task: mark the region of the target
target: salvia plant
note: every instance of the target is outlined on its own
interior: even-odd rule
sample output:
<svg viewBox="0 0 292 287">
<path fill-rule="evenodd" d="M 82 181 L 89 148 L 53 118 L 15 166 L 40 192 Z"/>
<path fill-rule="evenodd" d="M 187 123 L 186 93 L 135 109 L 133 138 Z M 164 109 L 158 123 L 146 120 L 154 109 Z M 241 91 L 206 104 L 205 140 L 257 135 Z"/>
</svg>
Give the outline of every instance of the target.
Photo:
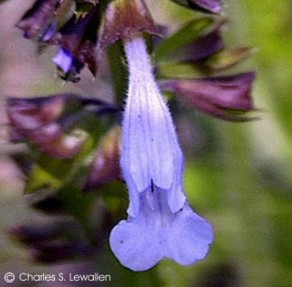
<svg viewBox="0 0 292 287">
<path fill-rule="evenodd" d="M 37 0 L 16 24 L 26 38 L 34 42 L 43 53 L 48 45 L 56 47 L 52 62 L 56 67 L 58 75 L 63 81 L 78 82 L 87 68 L 94 77 L 104 72 L 98 68 L 106 56 L 111 72 L 116 101 L 107 102 L 100 99 L 98 87 L 94 98 L 72 93 L 66 93 L 7 99 L 7 113 L 10 124 L 10 140 L 14 143 L 26 143 L 30 152 L 22 166 L 26 176 L 25 192 L 31 207 L 45 214 L 51 219 L 45 224 L 35 223 L 11 226 L 10 235 L 29 249 L 33 260 L 45 263 L 72 260 L 83 260 L 115 257 L 122 266 L 134 271 L 146 271 L 165 259 L 170 259 L 181 265 L 191 265 L 206 257 L 214 238 L 212 224 L 195 212 L 188 202 L 184 186 L 184 154 L 180 144 L 171 110 L 179 100 L 207 115 L 223 120 L 240 122 L 255 119 L 255 108 L 252 101 L 251 90 L 255 75 L 253 71 L 231 74 L 227 70 L 252 55 L 252 49 L 248 47 L 230 48 L 226 47 L 222 33 L 227 23 L 221 0 L 173 0 L 177 4 L 193 11 L 193 18 L 171 34 L 168 28 L 157 24 L 151 15 L 151 11 L 143 0 Z M 112 253 L 104 257 L 104 250 L 108 250 L 108 242 Z"/>
</svg>

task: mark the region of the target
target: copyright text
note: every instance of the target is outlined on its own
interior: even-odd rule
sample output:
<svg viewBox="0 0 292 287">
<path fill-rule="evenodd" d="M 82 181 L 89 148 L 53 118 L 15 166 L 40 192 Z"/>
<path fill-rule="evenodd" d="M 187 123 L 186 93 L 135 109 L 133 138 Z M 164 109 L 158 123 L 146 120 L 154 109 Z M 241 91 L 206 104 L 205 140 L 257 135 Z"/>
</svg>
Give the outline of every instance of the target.
<svg viewBox="0 0 292 287">
<path fill-rule="evenodd" d="M 4 278 L 5 282 L 10 283 L 11 283 L 18 279 L 19 281 L 24 282 L 53 282 L 57 281 L 62 282 L 66 281 L 75 282 L 81 281 L 86 282 L 107 282 L 111 281 L 111 275 L 107 274 L 94 273 L 88 274 L 78 274 L 68 273 L 66 274 L 61 272 L 56 274 L 48 274 L 46 273 L 36 274 L 25 272 L 23 272 L 17 275 L 11 272 L 7 272 L 4 276 Z"/>
</svg>

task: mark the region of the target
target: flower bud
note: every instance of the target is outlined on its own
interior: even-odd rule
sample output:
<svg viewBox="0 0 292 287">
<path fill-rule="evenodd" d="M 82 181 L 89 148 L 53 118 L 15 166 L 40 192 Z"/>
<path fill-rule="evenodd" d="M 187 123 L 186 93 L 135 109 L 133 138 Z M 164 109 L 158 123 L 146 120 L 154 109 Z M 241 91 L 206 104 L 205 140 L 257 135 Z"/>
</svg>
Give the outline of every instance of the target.
<svg viewBox="0 0 292 287">
<path fill-rule="evenodd" d="M 64 110 L 65 105 L 65 101 L 64 97 L 60 96 L 53 97 L 29 98 L 7 98 L 7 114 L 11 124 L 13 127 L 19 130 L 33 130 L 41 127 L 48 124 L 57 119 L 61 115 Z"/>
<path fill-rule="evenodd" d="M 30 8 L 16 25 L 16 26 L 24 31 L 24 37 L 37 41 L 47 42 L 49 41 L 56 42 L 59 36 L 57 33 L 58 26 L 62 25 L 62 24 L 71 13 L 72 15 L 72 9 L 74 2 L 73 0 L 62 0 L 64 1 L 56 0 L 37 0 L 34 5 Z"/>
<path fill-rule="evenodd" d="M 156 29 L 153 21 L 146 5 L 143 0 L 116 0 L 111 3 L 107 8 L 104 19 L 103 28 L 102 26 L 101 47 L 103 48 L 107 47 L 119 40 L 124 39 L 124 40 L 129 39 L 135 34 L 143 32 L 151 33 L 152 34 L 156 34 Z"/>
<path fill-rule="evenodd" d="M 70 158 L 76 155 L 80 152 L 84 145 L 88 137 L 87 133 L 81 130 L 74 130 L 70 133 L 64 134 L 49 144 L 45 145 L 42 146 L 42 150 L 54 157 L 57 158 Z"/>
<path fill-rule="evenodd" d="M 56 65 L 61 69 L 64 74 L 65 79 L 67 74 L 73 73 L 79 73 L 83 66 L 87 65 L 92 74 L 95 75 L 97 67 L 97 62 L 96 51 L 95 47 L 97 43 L 97 31 L 99 24 L 99 10 L 97 6 L 91 9 L 84 17 L 77 18 L 75 14 L 60 31 L 62 37 L 60 42 L 61 48 L 57 54 L 53 59 Z"/>
<path fill-rule="evenodd" d="M 55 141 L 62 135 L 63 131 L 61 125 L 53 122 L 49 124 L 33 130 L 23 130 L 22 134 L 26 136 L 28 139 L 41 147 L 46 144 L 50 144 Z"/>
<path fill-rule="evenodd" d="M 186 62 L 193 61 L 191 62 L 197 61 L 201 61 L 215 54 L 224 49 L 225 45 L 222 35 L 221 31 L 222 25 L 226 22 L 221 21 L 214 24 L 214 26 L 210 29 L 209 25 L 204 29 L 202 31 L 195 40 L 182 47 L 178 52 L 180 56 L 180 61 Z M 195 20 L 198 22 L 201 20 Z"/>
<path fill-rule="evenodd" d="M 99 106 L 107 106 L 101 102 L 88 99 L 84 99 L 77 95 L 73 94 L 61 94 L 50 97 L 24 99 L 8 98 L 7 112 L 11 126 L 14 128 L 13 133 L 14 139 L 23 140 L 27 140 L 36 145 L 38 149 L 56 158 L 70 158 L 79 153 L 88 137 L 87 132 L 73 127 L 74 123 L 74 114 L 80 110 L 85 106 L 89 104 Z"/>
<path fill-rule="evenodd" d="M 207 16 L 203 17 L 200 17 L 188 22 L 177 31 L 169 37 L 168 37 L 161 42 L 156 49 L 156 57 L 161 60 L 165 60 L 178 61 L 176 60 L 184 61 L 189 60 L 194 61 L 205 58 L 215 53 L 224 47 L 224 43 L 221 34 L 221 28 L 225 21 L 223 20 L 219 20 L 213 17 Z"/>
<path fill-rule="evenodd" d="M 176 93 L 198 109 L 212 116 L 227 120 L 236 121 L 241 121 L 253 119 L 245 115 L 247 112 L 256 110 L 252 102 L 251 91 L 252 86 L 255 76 L 255 72 L 248 72 L 231 76 L 225 76 L 201 79 L 192 79 L 188 80 L 182 79 L 177 79 L 166 81 L 161 83 L 161 88 L 164 90 L 172 91 Z"/>
<path fill-rule="evenodd" d="M 121 172 L 119 163 L 120 155 L 120 150 L 121 130 L 119 126 L 115 126 L 104 136 L 100 144 L 90 171 L 89 178 L 87 183 L 85 189 L 91 189 L 109 182 L 116 179 L 121 178 Z"/>
</svg>

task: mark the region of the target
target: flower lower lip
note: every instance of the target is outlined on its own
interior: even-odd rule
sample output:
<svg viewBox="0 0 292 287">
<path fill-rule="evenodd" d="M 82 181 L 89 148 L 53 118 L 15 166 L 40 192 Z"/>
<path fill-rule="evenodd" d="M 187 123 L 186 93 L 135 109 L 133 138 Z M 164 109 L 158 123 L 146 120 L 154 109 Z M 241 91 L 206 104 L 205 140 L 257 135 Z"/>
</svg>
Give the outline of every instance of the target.
<svg viewBox="0 0 292 287">
<path fill-rule="evenodd" d="M 186 202 L 182 209 L 176 213 L 172 213 L 168 207 L 166 196 L 164 191 L 155 188 L 155 192 L 147 191 L 143 192 L 140 196 L 141 205 L 142 207 L 137 217 L 129 217 L 127 221 L 122 221 L 117 225 L 113 229 L 110 236 L 110 244 L 113 251 L 123 265 L 135 271 L 144 271 L 150 269 L 162 259 L 167 258 L 171 259 L 182 265 L 190 265 L 195 263 L 196 261 L 201 260 L 208 254 L 209 246 L 213 240 L 213 232 L 210 224 L 192 210 Z M 151 206 L 151 201 L 155 204 Z M 152 195 L 153 199 L 149 199 Z"/>
</svg>

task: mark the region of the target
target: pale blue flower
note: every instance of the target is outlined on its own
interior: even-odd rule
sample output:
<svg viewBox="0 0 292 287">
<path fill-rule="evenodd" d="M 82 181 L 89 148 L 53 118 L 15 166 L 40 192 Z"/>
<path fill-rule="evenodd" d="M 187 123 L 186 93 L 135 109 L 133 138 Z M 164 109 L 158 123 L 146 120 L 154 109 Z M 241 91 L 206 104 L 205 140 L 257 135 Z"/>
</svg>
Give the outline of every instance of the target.
<svg viewBox="0 0 292 287">
<path fill-rule="evenodd" d="M 192 211 L 187 202 L 183 186 L 183 177 L 184 161 L 170 113 L 164 99 L 160 93 L 153 75 L 149 56 L 143 38 L 136 38 L 127 42 L 125 46 L 129 69 L 129 90 L 124 115 L 122 137 L 121 166 L 129 191 L 129 205 L 128 212 L 129 216 L 127 221 L 123 220 L 111 231 L 110 244 L 115 255 L 123 265 L 135 271 L 146 270 L 154 266 L 157 262 L 166 257 L 175 260 L 178 264 L 189 265 L 205 257 L 213 238 L 212 228 L 204 219 Z"/>
</svg>

